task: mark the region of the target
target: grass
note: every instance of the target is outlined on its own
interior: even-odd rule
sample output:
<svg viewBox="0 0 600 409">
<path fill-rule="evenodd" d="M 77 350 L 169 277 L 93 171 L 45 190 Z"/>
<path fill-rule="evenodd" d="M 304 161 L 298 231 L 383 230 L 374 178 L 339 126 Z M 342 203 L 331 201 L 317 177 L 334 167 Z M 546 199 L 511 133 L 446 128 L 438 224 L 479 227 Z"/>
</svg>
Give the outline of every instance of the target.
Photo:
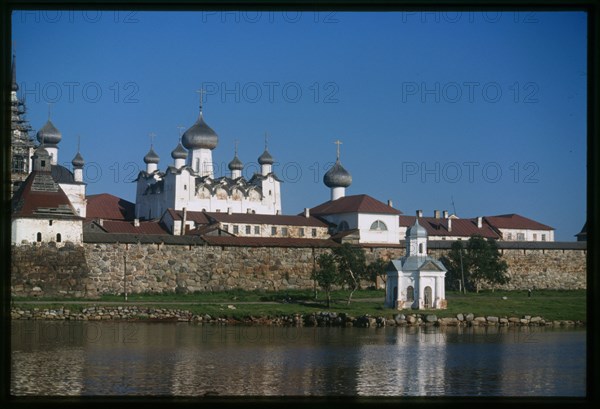
<svg viewBox="0 0 600 409">
<path fill-rule="evenodd" d="M 348 291 L 337 291 L 332 294 L 333 302 L 329 310 L 356 316 L 366 314 L 391 318 L 395 313 L 433 313 L 440 317 L 452 317 L 459 313 L 472 313 L 477 316 L 509 316 L 538 315 L 548 320 L 575 320 L 586 321 L 586 290 L 560 291 L 543 290 L 535 291 L 529 298 L 526 291 L 502 291 L 461 294 L 457 292 L 447 292 L 448 308 L 444 310 L 409 310 L 397 311 L 383 307 L 384 290 L 363 290 L 355 292 L 352 304 L 346 305 Z M 285 292 L 264 292 L 240 290 L 197 294 L 175 294 L 161 295 L 137 294 L 129 296 L 129 303 L 134 302 L 151 307 L 188 310 L 195 314 L 208 314 L 221 317 L 240 318 L 250 316 L 268 316 L 287 315 L 296 313 L 307 314 L 327 310 L 325 303 L 325 294 L 318 291 L 318 299 L 314 300 L 314 293 L 310 290 L 292 290 Z M 98 300 L 76 300 L 89 302 L 85 304 L 75 304 L 68 302 L 73 300 L 34 298 L 13 298 L 13 305 L 22 308 L 58 309 L 62 307 L 76 311 L 80 311 L 87 306 L 92 306 L 97 301 L 105 301 L 115 305 L 126 305 L 122 296 L 105 296 Z M 33 300 L 44 303 L 33 305 L 26 302 Z M 256 304 L 239 304 L 239 302 L 253 302 Z M 229 309 L 227 305 L 234 305 L 236 309 Z M 291 302 L 281 302 L 289 298 Z M 160 304 L 166 301 L 170 304 Z"/>
</svg>

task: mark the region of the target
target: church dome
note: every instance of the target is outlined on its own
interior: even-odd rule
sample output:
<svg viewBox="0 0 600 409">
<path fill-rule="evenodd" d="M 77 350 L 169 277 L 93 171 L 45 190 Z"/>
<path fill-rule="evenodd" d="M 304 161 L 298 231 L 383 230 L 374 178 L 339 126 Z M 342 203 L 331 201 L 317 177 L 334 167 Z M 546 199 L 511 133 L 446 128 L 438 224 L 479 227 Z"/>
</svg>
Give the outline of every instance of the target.
<svg viewBox="0 0 600 409">
<path fill-rule="evenodd" d="M 214 130 L 207 125 L 201 113 L 198 119 L 183 135 L 182 140 L 183 146 L 187 149 L 214 149 L 217 145 L 218 141 L 218 137 Z"/>
<path fill-rule="evenodd" d="M 188 153 L 182 145 L 183 144 L 179 143 L 178 144 L 175 149 L 171 152 L 171 157 L 174 159 L 186 159 L 188 155 Z"/>
<path fill-rule="evenodd" d="M 235 155 L 231 162 L 228 165 L 229 170 L 233 171 L 234 170 L 243 170 L 243 164 L 241 160 L 239 159 L 237 155 Z"/>
<path fill-rule="evenodd" d="M 414 225 L 409 228 L 406 233 L 406 237 L 415 238 L 421 238 L 425 237 L 425 239 L 428 235 L 427 232 L 425 228 L 419 224 L 418 219 L 417 218 Z"/>
<path fill-rule="evenodd" d="M 333 167 L 327 171 L 323 178 L 323 181 L 326 186 L 330 188 L 339 187 L 346 187 L 350 186 L 352 182 L 352 178 L 350 174 L 341 164 L 338 159 Z"/>
<path fill-rule="evenodd" d="M 80 153 L 78 151 L 77 153 L 73 159 L 72 162 L 73 167 L 76 168 L 80 168 L 84 166 L 84 160 Z"/>
<path fill-rule="evenodd" d="M 158 155 L 153 149 L 152 146 L 149 151 L 144 157 L 144 161 L 146 164 L 155 163 L 153 164 L 158 164 L 160 159 Z"/>
<path fill-rule="evenodd" d="M 265 150 L 258 159 L 258 163 L 261 165 L 267 164 L 272 165 L 274 162 L 274 160 L 270 153 L 269 153 L 267 149 L 265 149 Z"/>
<path fill-rule="evenodd" d="M 37 133 L 37 140 L 42 144 L 48 146 L 52 146 L 57 144 L 62 140 L 62 135 L 60 131 L 56 128 L 49 118 L 46 123 Z"/>
</svg>

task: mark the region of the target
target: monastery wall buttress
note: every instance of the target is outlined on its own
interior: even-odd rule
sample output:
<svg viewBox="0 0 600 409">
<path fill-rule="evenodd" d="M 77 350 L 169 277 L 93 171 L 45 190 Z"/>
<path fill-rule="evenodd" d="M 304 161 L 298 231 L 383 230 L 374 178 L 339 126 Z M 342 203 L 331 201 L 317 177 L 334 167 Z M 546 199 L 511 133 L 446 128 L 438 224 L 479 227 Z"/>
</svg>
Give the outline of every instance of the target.
<svg viewBox="0 0 600 409">
<path fill-rule="evenodd" d="M 92 297 L 104 294 L 121 294 L 126 286 L 128 293 L 154 292 L 161 293 L 229 290 L 229 289 L 262 290 L 311 289 L 315 286 L 310 277 L 316 258 L 324 252 L 329 252 L 328 248 L 290 247 L 250 247 L 162 244 L 86 243 L 81 246 L 68 244 L 58 247 L 52 243 L 41 243 L 36 245 L 13 246 L 11 261 L 11 293 L 16 296 L 51 296 Z M 574 249 L 530 250 L 532 249 L 502 249 L 504 259 L 508 262 L 511 281 L 504 289 L 586 289 L 586 250 Z M 365 249 L 368 262 L 379 256 L 385 259 L 395 259 L 404 255 L 404 247 L 374 247 Z M 439 258 L 448 250 L 431 248 L 429 255 Z"/>
</svg>

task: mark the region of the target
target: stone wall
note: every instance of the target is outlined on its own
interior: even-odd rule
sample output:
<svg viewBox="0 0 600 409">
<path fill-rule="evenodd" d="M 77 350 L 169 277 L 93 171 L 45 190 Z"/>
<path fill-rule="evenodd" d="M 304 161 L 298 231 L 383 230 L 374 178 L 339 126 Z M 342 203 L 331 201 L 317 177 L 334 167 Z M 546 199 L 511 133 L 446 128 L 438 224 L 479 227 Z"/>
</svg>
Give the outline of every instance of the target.
<svg viewBox="0 0 600 409">
<path fill-rule="evenodd" d="M 276 290 L 314 288 L 314 283 L 310 277 L 316 258 L 329 248 L 291 247 L 250 247 L 147 243 L 86 243 L 82 246 L 67 244 L 57 248 L 54 243 L 12 246 L 12 295 L 91 297 L 107 294 L 136 293 L 144 292 L 161 293 L 229 290 L 239 288 L 250 290 Z M 563 246 L 553 243 L 551 248 L 516 248 L 514 242 L 510 248 L 500 248 L 509 266 L 510 283 L 503 289 L 586 289 L 586 249 L 581 246 Z M 380 256 L 387 260 L 404 256 L 404 245 L 390 247 L 366 247 L 365 252 L 369 262 Z M 429 244 L 429 254 L 438 258 L 448 250 L 450 242 L 439 245 Z"/>
</svg>

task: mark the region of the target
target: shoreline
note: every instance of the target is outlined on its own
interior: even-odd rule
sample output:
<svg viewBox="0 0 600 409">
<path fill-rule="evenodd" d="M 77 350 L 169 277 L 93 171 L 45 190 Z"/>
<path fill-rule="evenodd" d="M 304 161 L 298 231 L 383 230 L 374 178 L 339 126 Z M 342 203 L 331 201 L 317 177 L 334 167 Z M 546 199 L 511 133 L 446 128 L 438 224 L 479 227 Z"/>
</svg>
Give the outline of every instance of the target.
<svg viewBox="0 0 600 409">
<path fill-rule="evenodd" d="M 472 313 L 460 313 L 453 317 L 438 317 L 433 311 L 423 312 L 398 313 L 374 316 L 366 314 L 356 316 L 332 311 L 326 311 L 304 314 L 300 313 L 260 316 L 249 315 L 242 317 L 236 317 L 233 309 L 229 310 L 230 314 L 223 313 L 218 316 L 212 316 L 208 314 L 196 314 L 187 310 L 138 306 L 134 305 L 120 306 L 90 306 L 76 312 L 64 307 L 55 309 L 34 307 L 30 308 L 11 307 L 11 320 L 79 321 L 171 322 L 182 322 L 213 325 L 254 325 L 277 326 L 318 327 L 361 327 L 365 328 L 430 326 L 495 327 L 536 326 L 563 327 L 576 327 L 587 326 L 583 320 L 547 320 L 540 316 L 523 315 L 519 317 L 515 316 L 477 316 Z"/>
</svg>

